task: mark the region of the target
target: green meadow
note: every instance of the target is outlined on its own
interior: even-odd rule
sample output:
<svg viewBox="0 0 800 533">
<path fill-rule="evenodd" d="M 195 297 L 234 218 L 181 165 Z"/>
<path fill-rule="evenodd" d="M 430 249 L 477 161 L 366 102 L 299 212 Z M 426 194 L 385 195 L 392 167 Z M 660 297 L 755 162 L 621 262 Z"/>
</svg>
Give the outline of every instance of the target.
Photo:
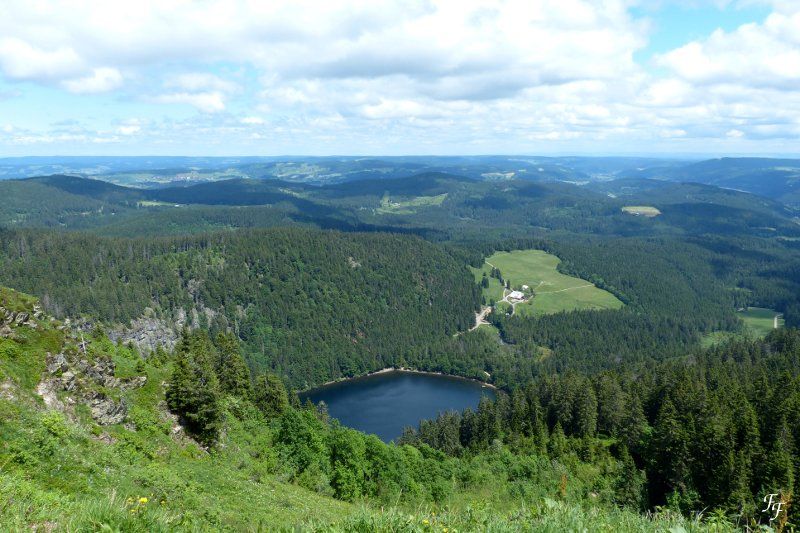
<svg viewBox="0 0 800 533">
<path fill-rule="evenodd" d="M 534 297 L 527 302 L 518 304 L 514 311 L 523 315 L 542 315 L 574 310 L 601 309 L 617 309 L 623 306 L 622 302 L 610 293 L 597 287 L 585 280 L 563 274 L 557 270 L 560 258 L 540 250 L 519 250 L 510 252 L 498 252 L 487 258 L 482 268 L 473 270 L 476 280 L 480 281 L 484 272 L 489 275 L 493 267 L 498 268 L 504 279 L 510 281 L 512 288 L 519 289 L 526 284 L 529 288 L 528 292 L 533 291 Z M 487 301 L 491 300 L 498 301 L 502 299 L 502 286 L 498 279 L 489 277 L 489 287 L 484 289 L 484 295 Z"/>
<path fill-rule="evenodd" d="M 661 214 L 661 211 L 654 207 L 650 206 L 626 206 L 622 208 L 622 211 L 629 214 L 643 216 L 652 218 Z"/>
<path fill-rule="evenodd" d="M 747 310 L 740 312 L 739 315 L 745 323 L 746 328 L 758 337 L 764 337 L 772 331 L 775 327 L 775 317 L 778 317 L 777 322 L 778 328 L 783 327 L 784 323 L 782 315 L 774 310 L 756 307 L 748 307 Z"/>
<path fill-rule="evenodd" d="M 785 326 L 783 315 L 775 310 L 757 307 L 748 307 L 746 310 L 738 311 L 737 315 L 741 318 L 744 323 L 744 331 L 740 333 L 724 331 L 718 331 L 709 333 L 704 336 L 701 343 L 704 347 L 720 344 L 729 339 L 739 336 L 762 338 L 766 337 L 770 332 L 774 330 L 777 322 L 777 328 L 781 328 Z"/>
<path fill-rule="evenodd" d="M 400 201 L 391 201 L 390 197 L 387 192 L 381 199 L 381 206 L 375 210 L 379 214 L 415 214 L 415 208 L 430 206 L 440 206 L 449 194 L 445 193 L 434 196 L 419 196 L 408 200 Z"/>
</svg>

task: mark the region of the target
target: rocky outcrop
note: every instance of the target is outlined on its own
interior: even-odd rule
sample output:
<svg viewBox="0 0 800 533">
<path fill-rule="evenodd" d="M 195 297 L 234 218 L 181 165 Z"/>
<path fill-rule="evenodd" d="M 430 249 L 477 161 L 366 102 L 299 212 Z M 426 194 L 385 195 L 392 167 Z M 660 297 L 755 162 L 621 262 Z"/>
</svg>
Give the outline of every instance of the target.
<svg viewBox="0 0 800 533">
<path fill-rule="evenodd" d="M 129 327 L 120 326 L 108 332 L 109 338 L 114 342 L 120 342 L 124 344 L 133 343 L 142 354 L 152 353 L 159 346 L 170 352 L 178 342 L 180 333 L 183 328 L 187 323 L 187 317 L 183 310 L 179 309 L 176 318 L 172 321 L 156 318 L 151 310 L 147 310 L 144 316 L 131 321 Z"/>
<path fill-rule="evenodd" d="M 124 423 L 129 408 L 121 393 L 143 386 L 146 382 L 146 375 L 123 379 L 115 376 L 115 364 L 108 355 L 98 354 L 99 350 L 93 350 L 85 332 L 95 329 L 95 324 L 84 320 L 73 323 L 67 318 L 61 324 L 43 313 L 39 305 L 30 305 L 21 311 L 19 307 L 14 310 L 0 306 L 0 336 L 16 340 L 19 328 L 40 329 L 50 327 L 62 332 L 64 340 L 59 353 L 47 353 L 44 372 L 36 391 L 48 408 L 61 410 L 74 415 L 73 407 L 77 404 L 83 404 L 89 407 L 92 418 L 100 425 L 107 425 Z M 11 380 L 0 381 L 0 397 L 13 399 L 16 393 Z"/>
<path fill-rule="evenodd" d="M 89 397 L 85 399 L 90 408 L 92 417 L 99 425 L 108 425 L 119 424 L 123 422 L 127 415 L 127 403 L 123 400 L 115 401 L 108 397 L 100 393 L 95 392 Z"/>
<path fill-rule="evenodd" d="M 16 312 L 1 306 L 0 307 L 0 337 L 5 338 L 13 338 L 15 328 L 25 326 L 36 330 L 39 326 L 37 321 L 43 318 L 43 313 L 38 305 L 33 307 L 33 311 L 20 311 Z"/>
<path fill-rule="evenodd" d="M 58 408 L 63 407 L 63 403 L 58 398 L 58 393 L 67 393 L 68 399 L 67 404 L 82 403 L 89 407 L 93 419 L 100 425 L 120 424 L 126 419 L 128 407 L 124 399 L 114 399 L 105 391 L 114 390 L 120 392 L 140 387 L 146 383 L 146 376 L 137 376 L 133 378 L 122 379 L 115 377 L 115 365 L 109 357 L 101 357 L 91 360 L 86 356 L 88 344 L 82 340 L 79 346 L 82 350 L 72 353 L 68 351 L 56 354 L 48 354 L 46 361 L 46 374 L 37 390 L 49 407 Z"/>
</svg>

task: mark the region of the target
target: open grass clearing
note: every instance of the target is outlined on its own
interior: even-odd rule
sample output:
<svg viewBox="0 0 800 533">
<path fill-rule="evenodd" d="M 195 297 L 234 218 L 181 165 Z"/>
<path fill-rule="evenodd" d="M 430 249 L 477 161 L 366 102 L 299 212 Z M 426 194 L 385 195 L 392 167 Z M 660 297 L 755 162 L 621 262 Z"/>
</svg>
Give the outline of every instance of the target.
<svg viewBox="0 0 800 533">
<path fill-rule="evenodd" d="M 756 337 L 764 337 L 773 330 L 784 326 L 783 316 L 776 311 L 767 308 L 749 307 L 746 310 L 738 312 L 745 324 L 746 328 L 752 332 Z"/>
<path fill-rule="evenodd" d="M 617 309 L 623 306 L 622 302 L 609 292 L 598 288 L 587 281 L 560 273 L 557 269 L 560 258 L 540 250 L 520 250 L 509 252 L 498 252 L 486 259 L 486 263 L 479 269 L 472 269 L 477 281 L 481 280 L 483 272 L 489 275 L 493 266 L 499 269 L 504 279 L 510 281 L 512 288 L 521 289 L 523 285 L 528 286 L 527 294 L 535 294 L 530 300 L 516 305 L 515 312 L 524 315 L 541 315 L 573 310 L 602 309 Z M 490 277 L 489 287 L 484 289 L 484 295 L 487 300 L 499 301 L 502 297 L 502 287 L 498 280 Z"/>
<path fill-rule="evenodd" d="M 775 329 L 781 328 L 785 326 L 784 320 L 782 314 L 774 310 L 765 308 L 753 307 L 748 307 L 747 309 L 738 311 L 737 314 L 743 321 L 745 326 L 743 333 L 735 332 L 719 331 L 708 333 L 702 339 L 700 344 L 704 347 L 708 347 L 721 344 L 730 339 L 742 336 L 752 338 L 763 338 Z"/>
<path fill-rule="evenodd" d="M 415 214 L 415 208 L 431 206 L 440 206 L 449 194 L 445 193 L 434 196 L 419 196 L 408 200 L 392 201 L 388 193 L 381 198 L 381 206 L 375 210 L 377 214 Z"/>
<path fill-rule="evenodd" d="M 655 217 L 661 214 L 660 210 L 654 207 L 650 206 L 626 206 L 622 207 L 622 211 L 629 214 L 637 216 L 642 216 L 650 218 Z"/>
</svg>

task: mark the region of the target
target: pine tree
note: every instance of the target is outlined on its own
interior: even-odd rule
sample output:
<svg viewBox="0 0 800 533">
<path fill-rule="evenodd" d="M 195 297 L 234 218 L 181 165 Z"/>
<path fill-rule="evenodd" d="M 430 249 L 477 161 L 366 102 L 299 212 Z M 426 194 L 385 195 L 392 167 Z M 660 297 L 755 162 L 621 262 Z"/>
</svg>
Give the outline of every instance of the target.
<svg viewBox="0 0 800 533">
<path fill-rule="evenodd" d="M 181 416 L 188 431 L 205 444 L 211 444 L 216 440 L 221 423 L 221 412 L 219 383 L 212 364 L 213 356 L 213 347 L 204 332 L 185 333 L 178 346 L 174 370 L 166 391 L 167 404 L 171 410 Z"/>
<path fill-rule="evenodd" d="M 682 424 L 673 403 L 670 399 L 666 399 L 662 406 L 655 424 L 650 454 L 656 500 L 663 501 L 669 495 L 675 495 L 678 499 L 679 506 L 681 496 L 693 490 L 691 479 L 691 439 Z"/>
<path fill-rule="evenodd" d="M 283 382 L 276 376 L 270 373 L 264 373 L 257 378 L 253 393 L 254 402 L 258 408 L 268 416 L 277 416 L 284 412 L 289 406 L 288 396 Z"/>
<path fill-rule="evenodd" d="M 548 446 L 548 453 L 551 457 L 556 458 L 560 457 L 566 453 L 568 448 L 567 440 L 560 422 L 555 424 L 555 426 L 549 437 Z"/>
<path fill-rule="evenodd" d="M 572 425 L 574 434 L 581 437 L 591 437 L 596 433 L 597 423 L 597 402 L 594 390 L 586 379 L 584 383 L 578 390 L 575 399 Z"/>
<path fill-rule="evenodd" d="M 646 478 L 645 473 L 637 468 L 627 448 L 623 445 L 621 448 L 619 460 L 620 469 L 614 485 L 614 498 L 615 502 L 621 505 L 628 506 L 638 511 L 643 509 L 645 501 L 644 495 L 644 489 L 646 485 Z"/>
<path fill-rule="evenodd" d="M 215 338 L 219 353 L 216 368 L 222 392 L 244 399 L 251 399 L 253 390 L 250 378 L 250 372 L 241 354 L 238 340 L 230 333 L 225 334 L 221 333 Z"/>
</svg>

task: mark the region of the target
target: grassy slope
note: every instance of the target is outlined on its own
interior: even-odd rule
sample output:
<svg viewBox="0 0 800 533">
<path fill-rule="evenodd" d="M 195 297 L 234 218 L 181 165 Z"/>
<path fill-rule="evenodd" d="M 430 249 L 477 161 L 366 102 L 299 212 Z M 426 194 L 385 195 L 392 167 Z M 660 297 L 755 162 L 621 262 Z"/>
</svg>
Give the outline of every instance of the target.
<svg viewBox="0 0 800 533">
<path fill-rule="evenodd" d="M 124 393 L 131 405 L 129 415 L 133 427 L 121 425 L 102 428 L 93 423 L 85 408 L 78 406 L 71 420 L 56 411 L 48 411 L 34 390 L 44 369 L 46 352 L 59 352 L 66 340 L 63 333 L 47 326 L 42 331 L 16 327 L 17 340 L 0 339 L 0 436 L 0 491 L 9 503 L 0 507 L 0 524 L 11 530 L 50 525 L 59 530 L 95 530 L 106 524 L 114 529 L 147 531 L 190 528 L 202 525 L 243 530 L 301 523 L 313 516 L 318 523 L 328 524 L 346 517 L 356 509 L 353 505 L 324 497 L 266 474 L 277 459 L 269 455 L 270 433 L 261 427 L 246 427 L 233 416 L 228 416 L 225 447 L 208 454 L 188 439 L 173 438 L 171 421 L 162 407 L 164 382 L 170 369 L 147 364 L 137 369 L 138 355 L 104 340 L 94 340 L 93 348 L 112 355 L 118 378 L 145 373 L 149 379 L 144 387 Z M 0 291 L 0 303 L 19 308 L 25 308 L 31 300 L 16 297 L 12 291 Z M 149 500 L 145 505 L 137 503 L 142 496 Z"/>
<path fill-rule="evenodd" d="M 616 309 L 622 307 L 623 303 L 609 293 L 592 285 L 587 281 L 562 274 L 556 270 L 560 261 L 557 257 L 540 250 L 521 250 L 523 251 L 499 252 L 487 258 L 482 270 L 472 269 L 478 281 L 484 272 L 489 273 L 492 265 L 499 269 L 504 279 L 509 280 L 514 288 L 527 285 L 536 292 L 536 296 L 529 303 L 516 305 L 516 312 L 525 315 L 541 315 L 573 310 L 590 309 Z M 486 298 L 500 299 L 498 292 L 500 285 L 495 279 L 490 279 L 490 287 L 484 291 Z"/>
<path fill-rule="evenodd" d="M 315 531 L 564 531 L 691 531 L 704 529 L 709 524 L 664 513 L 649 518 L 629 511 L 556 501 L 545 495 L 550 491 L 544 485 L 524 503 L 488 493 L 460 493 L 443 505 L 372 506 L 369 501 L 350 505 L 281 481 L 274 472 L 279 458 L 271 444 L 273 430 L 269 422 L 246 415 L 242 421 L 231 415 L 243 407 L 229 399 L 224 434 L 220 447 L 208 453 L 189 439 L 174 434 L 173 422 L 163 408 L 163 384 L 170 374 L 170 367 L 140 362 L 138 355 L 123 347 L 115 346 L 103 337 L 92 337 L 89 354 L 111 354 L 119 378 L 146 374 L 146 386 L 123 393 L 130 405 L 127 424 L 102 428 L 93 423 L 85 407 L 77 406 L 70 416 L 46 408 L 34 390 L 44 368 L 46 351 L 60 350 L 73 341 L 47 321 L 41 329 L 16 328 L 17 340 L 3 340 L 0 356 L 0 448 L 0 528 L 4 531 L 179 531 L 237 530 L 242 531 L 310 530 Z M 34 300 L 3 289 L 0 300 L 6 308 L 29 309 Z"/>
</svg>

